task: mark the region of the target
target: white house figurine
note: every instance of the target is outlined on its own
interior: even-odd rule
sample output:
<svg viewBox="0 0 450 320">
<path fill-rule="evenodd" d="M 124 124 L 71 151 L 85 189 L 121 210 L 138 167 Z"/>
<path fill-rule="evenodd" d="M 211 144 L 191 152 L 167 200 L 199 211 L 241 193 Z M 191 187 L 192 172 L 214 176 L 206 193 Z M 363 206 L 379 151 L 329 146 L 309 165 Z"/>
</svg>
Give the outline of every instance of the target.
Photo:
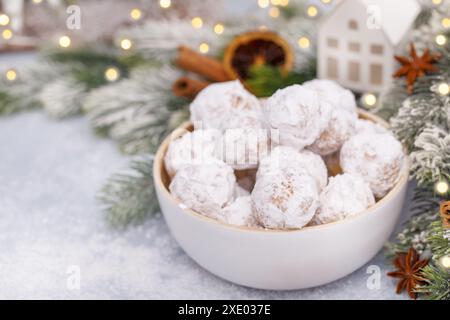
<svg viewBox="0 0 450 320">
<path fill-rule="evenodd" d="M 319 77 L 334 80 L 343 86 L 357 92 L 365 92 L 380 93 L 391 83 L 393 74 L 396 68 L 396 63 L 393 57 L 395 53 L 404 48 L 407 44 L 412 26 L 421 10 L 419 3 L 415 0 L 394 1 L 390 0 L 341 0 L 331 12 L 322 19 L 319 29 L 318 50 L 318 69 Z"/>
</svg>

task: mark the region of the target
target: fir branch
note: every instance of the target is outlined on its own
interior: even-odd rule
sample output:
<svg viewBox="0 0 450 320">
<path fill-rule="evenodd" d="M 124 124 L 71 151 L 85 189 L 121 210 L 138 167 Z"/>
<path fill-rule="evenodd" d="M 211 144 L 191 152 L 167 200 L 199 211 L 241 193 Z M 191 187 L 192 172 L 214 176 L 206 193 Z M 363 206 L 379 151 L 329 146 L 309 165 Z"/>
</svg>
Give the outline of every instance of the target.
<svg viewBox="0 0 450 320">
<path fill-rule="evenodd" d="M 316 75 L 315 61 L 311 61 L 307 67 L 301 72 L 290 72 L 284 75 L 279 68 L 264 65 L 253 67 L 250 71 L 250 77 L 246 82 L 253 93 L 259 97 L 268 97 L 275 93 L 279 89 L 295 84 L 301 84 L 306 81 L 314 79 Z"/>
<path fill-rule="evenodd" d="M 98 199 L 103 205 L 107 221 L 113 226 L 119 228 L 142 223 L 146 218 L 159 212 L 159 207 L 153 183 L 153 158 L 149 156 L 136 158 L 132 161 L 128 170 L 113 175 L 99 192 Z"/>
<path fill-rule="evenodd" d="M 201 28 L 191 32 L 187 31 L 193 29 L 190 20 L 186 19 L 179 19 L 174 17 L 169 19 L 159 20 L 150 20 L 143 25 L 120 31 L 117 36 L 118 39 L 127 38 L 133 41 L 135 51 L 147 58 L 154 59 L 160 62 L 167 63 L 171 62 L 175 57 L 177 48 L 181 45 L 187 45 L 197 49 L 199 45 L 204 42 L 208 43 L 211 49 L 211 54 L 215 55 L 215 51 L 223 47 L 223 43 L 227 43 L 228 33 L 220 36 L 214 34 L 213 27 L 209 25 L 205 25 Z"/>
<path fill-rule="evenodd" d="M 388 121 L 392 117 L 396 116 L 401 118 L 402 116 L 397 116 L 403 105 L 406 100 L 411 99 L 414 104 L 440 98 L 433 92 L 429 89 L 434 85 L 443 81 L 447 81 L 450 73 L 450 55 L 449 44 L 445 47 L 434 46 L 434 45 L 426 43 L 421 46 L 419 42 L 414 42 L 417 48 L 429 48 L 434 53 L 439 53 L 441 58 L 436 65 L 438 69 L 438 73 L 425 75 L 417 80 L 414 86 L 414 93 L 412 97 L 408 95 L 405 83 L 405 79 L 395 79 L 390 89 L 386 92 L 382 94 L 380 107 L 374 112 Z M 421 117 L 418 114 L 417 117 L 403 121 L 407 125 L 409 120 L 413 121 L 408 124 L 413 126 L 412 134 L 419 132 L 418 128 L 424 123 L 414 121 Z M 434 38 L 435 37 L 418 37 L 422 40 Z M 438 31 L 435 29 L 433 35 Z M 396 121 L 402 121 L 400 119 Z"/>
<path fill-rule="evenodd" d="M 80 48 L 69 50 L 47 52 L 46 55 L 50 60 L 66 65 L 70 70 L 74 79 L 80 83 L 86 86 L 87 89 L 95 89 L 108 83 L 103 74 L 108 67 L 116 67 L 120 72 L 122 78 L 127 78 L 134 67 L 150 64 L 153 62 L 143 59 L 139 54 L 132 54 L 124 55 L 113 48 L 88 48 Z"/>
<path fill-rule="evenodd" d="M 44 60 L 22 67 L 17 71 L 18 77 L 15 81 L 11 82 L 4 81 L 0 83 L 1 87 L 0 92 L 0 114 L 7 114 L 24 111 L 30 109 L 41 107 L 43 107 L 39 98 L 43 85 L 49 83 L 67 75 L 67 69 L 62 65 Z"/>
<path fill-rule="evenodd" d="M 422 276 L 425 280 L 427 284 L 417 289 L 416 291 L 423 294 L 423 297 L 428 300 L 450 300 L 450 275 L 448 271 L 444 270 L 440 267 L 430 264 L 422 270 Z"/>
<path fill-rule="evenodd" d="M 416 138 L 420 135 L 425 127 L 430 126 L 435 126 L 447 129 L 448 121 L 448 110 L 450 106 L 448 98 L 439 95 L 431 91 L 434 84 L 433 82 L 427 89 L 421 87 L 419 88 L 425 92 L 419 91 L 411 97 L 404 101 L 397 115 L 391 119 L 391 126 L 393 131 L 396 135 L 406 146 L 412 152 Z M 434 79 L 435 83 L 439 83 L 445 80 L 441 77 L 435 77 Z"/>
<path fill-rule="evenodd" d="M 94 91 L 86 98 L 84 108 L 94 128 L 108 131 L 110 136 L 119 143 L 121 150 L 129 154 L 155 151 L 163 137 L 186 119 L 187 112 L 183 110 L 187 102 L 183 99 L 174 97 L 172 93 L 172 84 L 179 76 L 179 72 L 167 66 L 162 68 L 143 69 L 136 72 L 129 78 L 118 83 L 109 85 Z"/>
<path fill-rule="evenodd" d="M 431 224 L 437 220 L 439 220 L 439 206 L 442 198 L 434 193 L 434 187 L 431 185 L 423 185 L 415 188 L 413 197 L 411 201 L 412 203 L 410 210 L 412 217 L 405 224 L 403 229 L 396 237 L 395 241 L 387 244 L 387 254 L 389 258 L 400 252 L 407 252 L 412 247 L 420 254 L 431 249 L 428 239 Z"/>
<path fill-rule="evenodd" d="M 87 92 L 85 87 L 81 84 L 77 82 L 71 77 L 67 76 L 68 77 L 62 78 L 45 85 L 39 95 L 39 99 L 44 109 L 51 117 L 60 119 L 77 115 L 81 113 L 82 104 Z"/>
<path fill-rule="evenodd" d="M 436 260 L 440 259 L 442 257 L 450 254 L 450 240 L 446 236 L 447 231 L 444 229 L 442 221 L 439 220 L 431 224 L 429 230 L 429 235 L 427 240 L 430 245 L 432 249 L 433 259 Z"/>
<path fill-rule="evenodd" d="M 424 129 L 422 133 L 417 138 L 414 143 L 415 151 L 411 153 L 411 158 L 412 162 L 411 173 L 421 185 L 428 182 L 432 183 L 438 181 L 443 178 L 450 179 L 450 134 L 446 131 L 434 126 L 431 126 Z"/>
</svg>

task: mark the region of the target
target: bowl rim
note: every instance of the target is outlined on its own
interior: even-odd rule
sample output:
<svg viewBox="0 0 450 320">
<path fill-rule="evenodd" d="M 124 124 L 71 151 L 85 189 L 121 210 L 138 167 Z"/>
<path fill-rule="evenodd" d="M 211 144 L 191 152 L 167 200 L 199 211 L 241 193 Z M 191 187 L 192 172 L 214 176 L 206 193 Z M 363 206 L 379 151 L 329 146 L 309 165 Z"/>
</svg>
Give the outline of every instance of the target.
<svg viewBox="0 0 450 320">
<path fill-rule="evenodd" d="M 208 223 L 214 224 L 237 231 L 263 233 L 290 234 L 320 230 L 335 227 L 333 226 L 348 224 L 358 219 L 361 219 L 382 206 L 397 195 L 408 182 L 409 178 L 409 159 L 406 153 L 406 148 L 404 159 L 398 180 L 393 188 L 381 199 L 372 206 L 355 216 L 341 220 L 325 224 L 309 226 L 306 226 L 301 229 L 280 230 L 263 228 L 259 229 L 242 226 L 238 226 L 225 223 L 212 218 L 207 217 L 188 208 L 183 208 L 180 202 L 173 197 L 163 182 L 161 173 L 164 169 L 164 157 L 173 134 L 179 131 L 186 132 L 192 125 L 191 121 L 186 121 L 170 133 L 163 141 L 159 147 L 154 157 L 153 168 L 153 179 L 156 188 L 162 190 L 163 196 L 180 209 L 194 217 Z M 389 124 L 380 117 L 366 111 L 358 108 L 358 114 L 360 118 L 374 122 L 381 125 L 386 128 L 389 128 Z"/>
</svg>

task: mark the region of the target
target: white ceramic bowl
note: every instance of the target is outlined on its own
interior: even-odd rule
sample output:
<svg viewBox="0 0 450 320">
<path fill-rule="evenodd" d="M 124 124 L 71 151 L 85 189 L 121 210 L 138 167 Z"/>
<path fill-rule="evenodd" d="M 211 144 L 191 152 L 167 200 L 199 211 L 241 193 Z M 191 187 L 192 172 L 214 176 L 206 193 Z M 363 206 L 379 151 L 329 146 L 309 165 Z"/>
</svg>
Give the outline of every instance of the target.
<svg viewBox="0 0 450 320">
<path fill-rule="evenodd" d="M 238 284 L 254 288 L 278 290 L 289 290 L 300 289 L 322 285 L 343 277 L 355 271 L 373 258 L 383 246 L 393 231 L 403 206 L 407 187 L 408 173 L 408 161 L 405 156 L 405 164 L 398 183 L 387 195 L 373 206 L 356 217 L 329 224 L 309 227 L 296 231 L 277 231 L 255 230 L 227 225 L 205 217 L 190 210 L 182 209 L 168 191 L 169 178 L 164 168 L 163 159 L 171 138 L 167 138 L 160 147 L 154 160 L 154 179 L 161 210 L 174 237 L 187 254 L 200 265 L 212 273 L 222 278 Z M 360 110 L 360 117 L 385 125 L 383 120 Z M 180 128 L 189 129 L 191 124 L 187 123 Z"/>
</svg>

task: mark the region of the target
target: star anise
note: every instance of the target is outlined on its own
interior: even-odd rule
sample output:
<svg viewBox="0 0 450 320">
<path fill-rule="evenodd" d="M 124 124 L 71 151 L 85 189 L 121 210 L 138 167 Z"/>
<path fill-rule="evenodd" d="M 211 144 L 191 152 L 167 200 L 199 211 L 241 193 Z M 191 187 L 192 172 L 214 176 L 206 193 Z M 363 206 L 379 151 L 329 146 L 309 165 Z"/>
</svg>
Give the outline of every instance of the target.
<svg viewBox="0 0 450 320">
<path fill-rule="evenodd" d="M 403 67 L 399 68 L 393 76 L 397 78 L 406 77 L 407 89 L 409 94 L 412 94 L 414 89 L 414 85 L 417 79 L 421 77 L 430 72 L 437 72 L 438 68 L 434 64 L 441 58 L 441 54 L 431 54 L 428 48 L 425 49 L 421 57 L 418 56 L 415 47 L 413 43 L 411 43 L 410 48 L 410 57 L 399 56 L 395 56 L 395 58 Z"/>
<path fill-rule="evenodd" d="M 425 284 L 424 280 L 420 273 L 422 268 L 423 268 L 428 264 L 429 260 L 425 259 L 421 260 L 420 257 L 414 248 L 410 248 L 407 254 L 405 253 L 397 253 L 396 257 L 393 261 L 393 264 L 396 266 L 397 270 L 393 272 L 389 272 L 388 275 L 389 276 L 400 279 L 397 285 L 396 291 L 398 295 L 405 289 L 406 289 L 411 299 L 416 299 L 417 295 L 414 290 L 419 286 Z"/>
</svg>

